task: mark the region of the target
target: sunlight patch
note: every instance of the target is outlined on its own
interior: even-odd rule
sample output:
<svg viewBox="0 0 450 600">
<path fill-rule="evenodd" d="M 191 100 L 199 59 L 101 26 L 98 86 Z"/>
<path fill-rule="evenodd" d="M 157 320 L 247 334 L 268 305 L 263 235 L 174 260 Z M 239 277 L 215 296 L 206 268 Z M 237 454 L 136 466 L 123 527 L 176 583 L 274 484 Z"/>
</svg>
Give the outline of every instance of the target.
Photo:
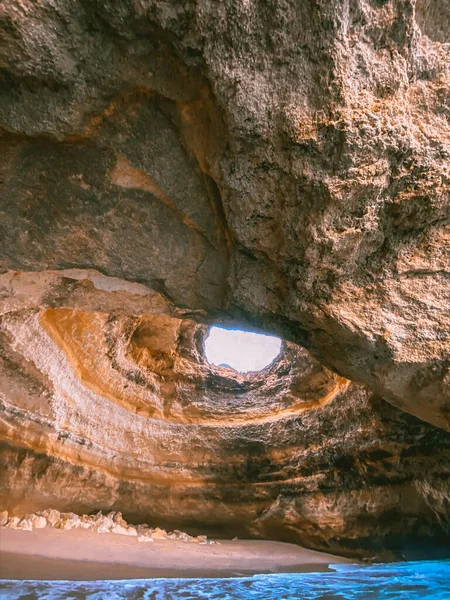
<svg viewBox="0 0 450 600">
<path fill-rule="evenodd" d="M 227 367 L 240 372 L 259 371 L 269 365 L 279 354 L 281 347 L 281 339 L 272 336 L 239 330 L 229 329 L 213 326 L 210 330 L 209 334 L 205 342 L 205 354 L 209 363 L 218 366 Z"/>
</svg>

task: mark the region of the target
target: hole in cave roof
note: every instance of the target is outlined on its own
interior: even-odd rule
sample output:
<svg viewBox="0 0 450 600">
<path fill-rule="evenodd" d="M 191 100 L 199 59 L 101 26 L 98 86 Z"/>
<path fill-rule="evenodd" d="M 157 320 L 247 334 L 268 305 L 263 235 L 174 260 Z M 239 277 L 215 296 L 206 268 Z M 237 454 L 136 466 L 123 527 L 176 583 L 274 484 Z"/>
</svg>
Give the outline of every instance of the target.
<svg viewBox="0 0 450 600">
<path fill-rule="evenodd" d="M 229 368 L 242 373 L 253 371 L 260 371 L 273 362 L 280 352 L 282 340 L 274 336 L 256 333 L 237 329 L 228 329 L 212 325 L 205 343 L 205 355 L 209 363 L 221 367 Z"/>
</svg>

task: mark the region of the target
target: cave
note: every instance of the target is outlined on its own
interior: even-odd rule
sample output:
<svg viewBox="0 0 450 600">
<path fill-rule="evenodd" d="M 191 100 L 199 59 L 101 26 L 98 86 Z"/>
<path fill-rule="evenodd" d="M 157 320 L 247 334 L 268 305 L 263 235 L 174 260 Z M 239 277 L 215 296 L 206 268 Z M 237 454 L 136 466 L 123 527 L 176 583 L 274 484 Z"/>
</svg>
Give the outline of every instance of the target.
<svg viewBox="0 0 450 600">
<path fill-rule="evenodd" d="M 23 3 L 7 0 L 1 9 L 0 136 L 0 508 L 18 516 L 51 508 L 76 514 L 120 511 L 128 521 L 227 539 L 235 537 L 282 541 L 354 559 L 395 560 L 422 557 L 426 548 L 450 557 L 450 199 L 450 104 L 447 29 L 425 3 L 358 0 L 354 3 L 204 2 L 127 2 L 120 0 Z M 269 361 L 236 367 L 229 359 L 208 358 L 209 339 L 216 330 L 261 335 L 277 344 Z"/>
</svg>

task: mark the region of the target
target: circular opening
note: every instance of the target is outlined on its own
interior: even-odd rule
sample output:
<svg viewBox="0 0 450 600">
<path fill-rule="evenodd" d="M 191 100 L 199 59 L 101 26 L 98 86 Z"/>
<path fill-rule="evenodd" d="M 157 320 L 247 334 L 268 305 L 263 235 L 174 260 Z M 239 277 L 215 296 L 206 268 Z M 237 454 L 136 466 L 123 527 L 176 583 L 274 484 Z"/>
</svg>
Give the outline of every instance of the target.
<svg viewBox="0 0 450 600">
<path fill-rule="evenodd" d="M 209 363 L 220 367 L 230 368 L 242 373 L 253 371 L 260 371 L 273 362 L 280 352 L 282 341 L 277 337 L 235 329 L 227 329 L 213 325 L 205 342 L 205 354 Z"/>
</svg>

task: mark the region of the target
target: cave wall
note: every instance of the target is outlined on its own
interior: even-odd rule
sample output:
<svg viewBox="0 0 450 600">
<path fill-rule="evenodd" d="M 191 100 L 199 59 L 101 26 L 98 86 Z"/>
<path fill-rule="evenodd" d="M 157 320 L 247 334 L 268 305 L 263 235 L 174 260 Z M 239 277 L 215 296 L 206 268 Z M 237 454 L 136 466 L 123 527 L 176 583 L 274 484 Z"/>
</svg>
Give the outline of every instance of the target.
<svg viewBox="0 0 450 600">
<path fill-rule="evenodd" d="M 285 540 L 350 556 L 387 559 L 408 556 L 430 544 L 448 550 L 450 462 L 450 433 L 399 411 L 364 387 L 325 368 L 304 349 L 287 341 L 273 363 L 260 372 L 245 374 L 208 364 L 203 351 L 208 325 L 142 284 L 131 284 L 90 271 L 70 270 L 45 273 L 9 273 L 1 276 L 2 308 L 0 382 L 2 392 L 0 504 L 15 515 L 52 507 L 65 511 L 88 512 L 119 510 L 131 521 L 231 538 L 235 535 Z"/>
<path fill-rule="evenodd" d="M 449 526 L 450 332 L 450 171 L 449 1 L 363 0 L 316 2 L 227 0 L 223 2 L 6 0 L 0 8 L 0 233 L 2 502 L 17 511 L 50 505 L 83 510 L 114 507 L 131 516 L 169 524 L 293 540 L 317 548 L 358 555 L 397 549 L 422 539 L 444 540 Z M 249 379 L 217 370 L 205 362 L 202 347 L 208 324 L 218 320 L 278 333 L 285 341 L 283 355 L 268 371 Z"/>
</svg>

